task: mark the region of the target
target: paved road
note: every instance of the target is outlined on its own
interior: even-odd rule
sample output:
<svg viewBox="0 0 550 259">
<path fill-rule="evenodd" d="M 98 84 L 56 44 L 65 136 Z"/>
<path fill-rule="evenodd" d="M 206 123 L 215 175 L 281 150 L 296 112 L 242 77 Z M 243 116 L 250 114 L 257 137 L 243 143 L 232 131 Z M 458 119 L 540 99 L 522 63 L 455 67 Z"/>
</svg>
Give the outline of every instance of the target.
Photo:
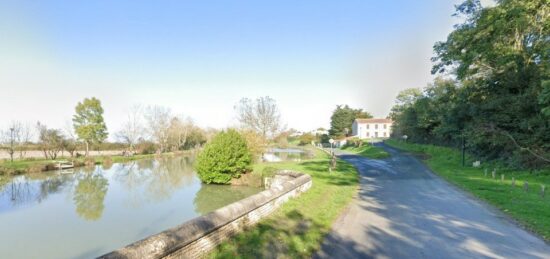
<svg viewBox="0 0 550 259">
<path fill-rule="evenodd" d="M 359 169 L 361 185 L 359 193 L 352 203 L 334 224 L 332 232 L 326 238 L 316 258 L 494 258 L 550 258 L 550 247 L 537 237 L 519 228 L 495 210 L 475 200 L 431 173 L 424 165 L 415 158 L 391 148 L 383 146 L 391 154 L 391 158 L 383 160 L 374 160 L 352 155 L 339 156 Z"/>
</svg>

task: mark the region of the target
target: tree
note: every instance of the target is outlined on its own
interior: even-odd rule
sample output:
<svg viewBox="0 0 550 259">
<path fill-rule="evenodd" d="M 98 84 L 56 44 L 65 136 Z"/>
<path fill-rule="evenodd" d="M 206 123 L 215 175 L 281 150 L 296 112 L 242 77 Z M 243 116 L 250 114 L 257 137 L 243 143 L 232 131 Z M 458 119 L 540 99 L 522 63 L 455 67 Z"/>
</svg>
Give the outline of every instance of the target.
<svg viewBox="0 0 550 259">
<path fill-rule="evenodd" d="M 218 133 L 211 142 L 207 144 L 203 150 L 197 157 L 196 168 L 198 175 L 202 182 L 206 183 L 227 184 L 233 178 L 238 178 L 242 174 L 251 170 L 250 166 L 252 162 L 252 156 L 247 144 L 246 139 L 235 130 L 229 128 L 229 130 Z"/>
<path fill-rule="evenodd" d="M 149 106 L 145 112 L 145 118 L 149 135 L 158 146 L 159 148 L 157 152 L 163 152 L 166 150 L 168 143 L 170 124 L 172 117 L 170 109 L 165 107 L 159 106 Z"/>
<path fill-rule="evenodd" d="M 8 127 L 8 129 L 3 132 L 2 132 L 4 136 L 3 135 L 5 146 L 5 150 L 6 149 L 10 157 L 10 161 L 13 162 L 15 150 L 16 150 L 18 143 L 18 139 L 20 138 L 21 128 L 21 123 L 16 121 L 12 121 L 12 122 Z"/>
<path fill-rule="evenodd" d="M 76 133 L 81 140 L 84 141 L 86 148 L 86 156 L 88 156 L 90 144 L 101 143 L 107 138 L 108 134 L 106 125 L 104 121 L 103 114 L 104 111 L 99 100 L 94 97 L 90 98 L 86 98 L 81 102 L 78 103 L 75 109 L 75 114 L 73 117 L 73 125 Z"/>
<path fill-rule="evenodd" d="M 336 109 L 333 112 L 331 119 L 331 127 L 328 133 L 332 136 L 337 137 L 347 136 L 351 131 L 352 125 L 354 120 L 358 118 L 372 118 L 371 114 L 361 109 L 355 109 L 351 108 L 347 105 L 337 105 Z"/>
<path fill-rule="evenodd" d="M 268 96 L 258 98 L 254 101 L 250 99 L 246 98 L 241 99 L 239 103 L 235 107 L 237 114 L 237 118 L 244 127 L 255 131 L 262 135 L 265 138 L 271 138 L 275 136 L 278 131 L 282 129 L 280 114 L 276 101 Z"/>
<path fill-rule="evenodd" d="M 394 133 L 399 131 L 409 136 L 412 141 L 457 146 L 465 139 L 467 149 L 478 158 L 487 160 L 498 159 L 515 166 L 538 167 L 550 162 L 550 122 L 549 118 L 550 92 L 550 42 L 548 38 L 550 34 L 550 7 L 546 0 L 525 0 L 521 1 L 505 0 L 498 1 L 496 6 L 483 9 L 478 0 L 468 0 L 457 6 L 457 15 L 464 17 L 464 22 L 456 26 L 445 41 L 436 43 L 434 47 L 436 55 L 433 59 L 435 63 L 432 72 L 441 76 L 451 75 L 455 80 L 438 78 L 426 88 L 421 96 L 410 93 L 405 105 L 399 105 L 391 112 L 394 118 Z"/>
<path fill-rule="evenodd" d="M 140 105 L 134 105 L 128 112 L 126 120 L 123 124 L 122 128 L 116 135 L 119 140 L 127 144 L 131 152 L 135 152 L 135 146 L 139 140 L 139 139 L 143 137 L 143 132 L 144 130 L 142 117 L 143 109 Z"/>
<path fill-rule="evenodd" d="M 58 154 L 63 150 L 63 144 L 64 140 L 62 135 L 60 131 L 56 129 L 49 129 L 44 125 L 38 123 L 37 127 L 39 134 L 39 143 L 40 147 L 43 152 L 46 159 L 52 159 L 52 160 L 56 159 Z"/>
<path fill-rule="evenodd" d="M 170 122 L 170 125 L 168 129 L 168 141 L 167 141 L 172 148 L 173 151 L 179 150 L 183 149 L 187 141 L 187 139 L 194 126 L 192 121 L 190 118 L 186 118 L 181 117 L 173 117 Z"/>
</svg>

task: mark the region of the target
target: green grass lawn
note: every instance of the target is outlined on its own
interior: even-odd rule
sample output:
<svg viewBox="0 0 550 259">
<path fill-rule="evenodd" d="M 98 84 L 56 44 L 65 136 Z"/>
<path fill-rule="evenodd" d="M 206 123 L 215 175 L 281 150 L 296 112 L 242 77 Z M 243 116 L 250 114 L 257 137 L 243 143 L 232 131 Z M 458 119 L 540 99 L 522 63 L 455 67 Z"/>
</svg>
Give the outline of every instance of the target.
<svg viewBox="0 0 550 259">
<path fill-rule="evenodd" d="M 330 231 L 331 225 L 343 209 L 350 201 L 358 186 L 358 174 L 352 165 L 339 159 L 337 169 L 331 173 L 328 172 L 329 159 L 327 155 L 316 149 L 316 158 L 300 162 L 262 163 L 255 165 L 254 172 L 263 172 L 266 168 L 289 169 L 311 174 L 313 185 L 309 190 L 296 198 L 290 200 L 270 216 L 262 220 L 256 225 L 248 229 L 220 245 L 209 256 L 213 258 L 262 258 L 271 257 L 275 254 L 280 255 L 284 258 L 308 258 L 318 249 L 325 235 Z"/>
<path fill-rule="evenodd" d="M 508 169 L 493 163 L 484 165 L 480 168 L 475 168 L 471 166 L 474 159 L 468 156 L 466 168 L 461 166 L 461 153 L 457 150 L 429 145 L 412 144 L 394 140 L 386 140 L 386 144 L 403 150 L 427 155 L 425 162 L 433 171 L 448 181 L 469 192 L 475 196 L 495 206 L 514 219 L 526 228 L 542 236 L 545 240 L 550 241 L 550 194 L 548 189 L 545 197 L 541 197 L 541 186 L 550 187 L 550 169 L 540 171 L 536 173 L 525 171 Z M 496 179 L 492 178 L 491 171 L 497 167 Z M 523 184 L 528 181 L 529 191 L 524 191 Z M 512 187 L 512 177 L 516 178 L 516 186 Z M 505 181 L 501 182 L 501 174 L 505 175 Z M 485 177 L 485 168 L 488 172 Z"/>
<path fill-rule="evenodd" d="M 348 151 L 352 153 L 360 155 L 368 158 L 377 159 L 381 159 L 386 158 L 390 156 L 390 154 L 383 149 L 379 147 L 374 146 L 370 144 L 364 143 L 361 147 L 347 146 L 341 148 L 341 150 Z"/>
</svg>

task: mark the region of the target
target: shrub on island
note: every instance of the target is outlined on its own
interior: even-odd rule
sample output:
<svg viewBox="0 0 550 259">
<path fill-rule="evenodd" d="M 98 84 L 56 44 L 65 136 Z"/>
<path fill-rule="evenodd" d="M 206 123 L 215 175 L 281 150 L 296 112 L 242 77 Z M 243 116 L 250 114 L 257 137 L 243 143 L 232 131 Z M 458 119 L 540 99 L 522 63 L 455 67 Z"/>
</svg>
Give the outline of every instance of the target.
<svg viewBox="0 0 550 259">
<path fill-rule="evenodd" d="M 226 184 L 230 182 L 232 178 L 238 178 L 242 174 L 251 170 L 252 156 L 247 144 L 246 139 L 239 133 L 236 130 L 231 129 L 220 132 L 213 138 L 211 142 L 206 145 L 203 151 L 198 155 L 197 159 L 196 170 L 201 181 L 208 184 L 212 183 L 219 184 Z"/>
</svg>

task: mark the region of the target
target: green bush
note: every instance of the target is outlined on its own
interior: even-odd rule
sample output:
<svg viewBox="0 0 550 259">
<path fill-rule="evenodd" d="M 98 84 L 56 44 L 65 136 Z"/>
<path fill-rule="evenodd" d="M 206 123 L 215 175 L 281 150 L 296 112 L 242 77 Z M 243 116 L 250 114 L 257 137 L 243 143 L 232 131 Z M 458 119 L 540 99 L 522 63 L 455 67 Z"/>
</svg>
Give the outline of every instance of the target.
<svg viewBox="0 0 550 259">
<path fill-rule="evenodd" d="M 222 131 L 215 136 L 211 142 L 207 144 L 202 152 L 198 155 L 197 159 L 196 168 L 198 175 L 202 182 L 207 183 L 227 184 L 232 178 L 237 178 L 241 174 L 251 170 L 252 155 L 247 145 L 246 139 L 236 131 L 231 129 L 226 132 Z"/>
</svg>

